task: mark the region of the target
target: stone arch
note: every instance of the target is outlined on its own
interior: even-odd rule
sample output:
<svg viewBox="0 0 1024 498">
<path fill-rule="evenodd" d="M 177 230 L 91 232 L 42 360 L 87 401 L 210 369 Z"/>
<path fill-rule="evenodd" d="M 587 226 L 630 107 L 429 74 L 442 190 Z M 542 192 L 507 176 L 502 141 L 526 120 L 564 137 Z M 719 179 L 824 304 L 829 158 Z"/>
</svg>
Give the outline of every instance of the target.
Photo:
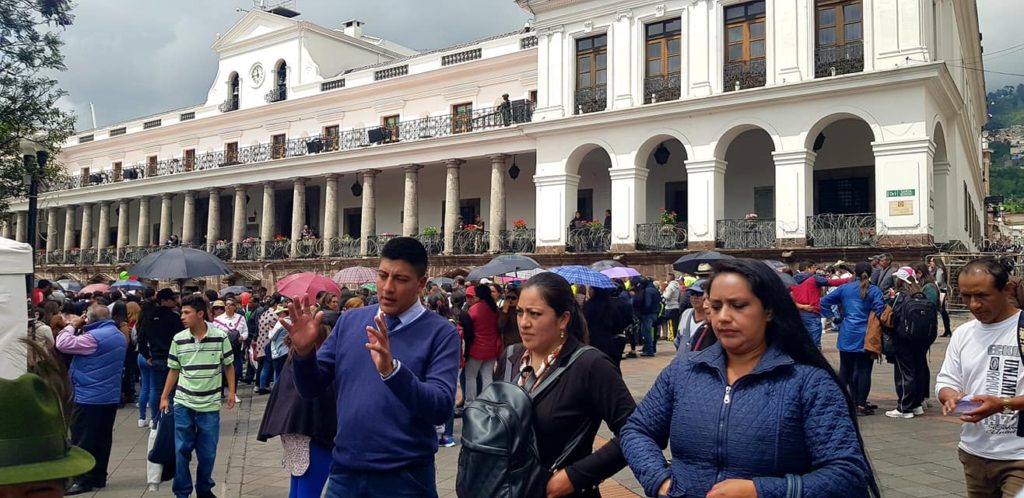
<svg viewBox="0 0 1024 498">
<path fill-rule="evenodd" d="M 676 130 L 668 128 L 659 128 L 652 131 L 647 139 L 638 147 L 635 159 L 635 167 L 644 169 L 647 165 L 647 159 L 660 144 L 674 139 L 680 143 L 687 159 L 693 157 L 693 150 L 689 139 L 682 133 Z"/>
<path fill-rule="evenodd" d="M 760 130 L 766 133 L 771 139 L 773 150 L 777 152 L 783 150 L 782 144 L 779 132 L 772 126 L 766 122 L 756 119 L 745 119 L 745 120 L 734 122 L 723 128 L 724 131 L 718 134 L 718 138 L 715 143 L 714 155 L 715 159 L 724 160 L 727 151 L 734 141 L 741 135 L 746 132 L 756 130 Z"/>
<path fill-rule="evenodd" d="M 862 109 L 848 106 L 841 106 L 837 108 L 830 108 L 828 114 L 823 116 L 818 117 L 803 135 L 803 141 L 805 150 L 812 150 L 814 144 L 819 134 L 829 126 L 836 122 L 846 119 L 858 120 L 864 122 L 870 129 L 875 142 L 883 141 L 881 128 L 876 119 L 868 112 Z"/>
<path fill-rule="evenodd" d="M 565 171 L 570 174 L 579 174 L 580 167 L 585 157 L 595 150 L 602 149 L 608 157 L 611 163 L 611 168 L 616 168 L 616 158 L 614 149 L 606 142 L 602 140 L 591 138 L 583 141 L 579 144 L 572 148 L 572 152 L 567 157 Z"/>
</svg>

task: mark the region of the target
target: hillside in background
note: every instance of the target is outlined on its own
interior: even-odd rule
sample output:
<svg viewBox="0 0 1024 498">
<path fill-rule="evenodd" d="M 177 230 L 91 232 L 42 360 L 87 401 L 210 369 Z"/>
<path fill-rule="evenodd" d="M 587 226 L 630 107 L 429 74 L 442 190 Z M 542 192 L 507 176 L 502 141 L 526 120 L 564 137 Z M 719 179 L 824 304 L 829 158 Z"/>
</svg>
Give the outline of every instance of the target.
<svg viewBox="0 0 1024 498">
<path fill-rule="evenodd" d="M 1007 199 L 1003 206 L 1007 212 L 1024 212 L 1024 159 L 1017 147 L 1011 152 L 1011 144 L 1024 145 L 1024 83 L 1015 87 L 1007 86 L 987 94 L 988 110 L 990 117 L 984 128 L 989 134 L 989 147 L 992 151 L 992 165 L 990 171 L 990 195 L 1002 195 Z"/>
</svg>

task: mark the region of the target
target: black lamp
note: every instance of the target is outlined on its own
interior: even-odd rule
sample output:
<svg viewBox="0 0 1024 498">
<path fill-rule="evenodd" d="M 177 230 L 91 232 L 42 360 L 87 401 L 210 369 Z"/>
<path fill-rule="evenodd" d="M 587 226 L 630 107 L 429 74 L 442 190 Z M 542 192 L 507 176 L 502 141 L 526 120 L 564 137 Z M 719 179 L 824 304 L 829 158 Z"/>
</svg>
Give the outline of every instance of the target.
<svg viewBox="0 0 1024 498">
<path fill-rule="evenodd" d="M 670 156 L 670 152 L 666 146 L 662 142 L 656 149 L 653 154 L 655 161 L 659 166 L 663 166 L 667 163 Z"/>
<path fill-rule="evenodd" d="M 521 170 L 517 165 L 515 160 L 515 156 L 513 156 L 513 162 L 511 166 L 508 171 L 509 176 L 512 180 L 516 180 L 520 174 Z"/>
<path fill-rule="evenodd" d="M 816 138 L 813 145 L 813 152 L 817 152 L 822 149 L 826 138 L 823 133 L 819 133 Z"/>
<path fill-rule="evenodd" d="M 362 185 L 357 181 L 351 186 L 351 190 L 352 194 L 356 197 L 360 197 L 362 193 L 363 189 Z"/>
</svg>

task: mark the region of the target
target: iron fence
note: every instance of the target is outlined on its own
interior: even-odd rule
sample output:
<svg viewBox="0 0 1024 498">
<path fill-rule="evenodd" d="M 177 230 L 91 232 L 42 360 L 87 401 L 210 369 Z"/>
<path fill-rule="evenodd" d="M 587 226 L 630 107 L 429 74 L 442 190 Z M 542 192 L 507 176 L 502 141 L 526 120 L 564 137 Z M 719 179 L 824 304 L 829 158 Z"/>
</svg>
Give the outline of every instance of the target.
<svg viewBox="0 0 1024 498">
<path fill-rule="evenodd" d="M 862 42 L 858 41 L 826 47 L 817 47 L 815 51 L 815 77 L 820 78 L 860 72 L 864 71 L 864 54 Z"/>
<path fill-rule="evenodd" d="M 820 214 L 807 217 L 807 232 L 806 236 L 808 245 L 815 247 L 847 247 L 870 246 L 876 245 L 878 238 L 875 213 L 862 213 L 860 214 Z"/>
<path fill-rule="evenodd" d="M 501 245 L 500 251 L 504 253 L 531 253 L 536 252 L 536 229 L 522 229 L 504 230 L 500 232 Z"/>
<path fill-rule="evenodd" d="M 264 251 L 263 260 L 280 260 L 286 258 L 289 250 L 290 241 L 286 239 L 282 240 L 265 241 L 264 245 Z"/>
<path fill-rule="evenodd" d="M 611 237 L 610 230 L 603 228 L 591 228 L 572 229 L 572 228 L 567 229 L 566 248 L 567 252 L 579 253 L 588 252 L 605 252 L 610 249 Z"/>
<path fill-rule="evenodd" d="M 260 243 L 255 241 L 248 242 L 243 242 L 234 244 L 235 253 L 232 259 L 236 261 L 255 261 L 260 259 Z"/>
<path fill-rule="evenodd" d="M 636 224 L 635 243 L 637 250 L 675 250 L 686 249 L 687 245 L 687 231 L 685 223 L 664 224 L 658 223 Z"/>
<path fill-rule="evenodd" d="M 289 256 L 293 258 L 307 259 L 320 257 L 323 253 L 323 241 L 320 239 L 303 239 L 296 241 L 295 245 L 289 245 Z"/>
<path fill-rule="evenodd" d="M 716 225 L 716 247 L 730 249 L 756 249 L 771 248 L 775 246 L 776 238 L 776 220 L 760 220 L 730 219 L 728 220 L 717 220 Z"/>
<path fill-rule="evenodd" d="M 333 238 L 323 239 L 327 249 L 327 255 L 330 257 L 346 257 L 344 258 L 357 257 L 360 255 L 360 239 L 348 237 L 335 237 Z"/>
<path fill-rule="evenodd" d="M 644 104 L 680 99 L 681 80 L 679 71 L 665 75 L 650 76 L 644 79 Z"/>
<path fill-rule="evenodd" d="M 723 90 L 727 92 L 731 91 L 765 86 L 766 82 L 766 63 L 764 59 L 759 59 L 746 62 L 727 63 L 724 67 L 723 84 Z"/>
<path fill-rule="evenodd" d="M 471 254 L 485 254 L 489 248 L 489 232 L 482 230 L 458 230 L 454 232 L 452 254 L 462 255 Z"/>
<path fill-rule="evenodd" d="M 575 101 L 574 114 L 582 114 L 603 111 L 607 108 L 607 90 L 606 86 L 598 86 L 596 87 L 589 87 L 577 88 L 575 94 Z"/>
<path fill-rule="evenodd" d="M 368 237 L 367 242 L 367 256 L 374 257 L 379 256 L 384 245 L 389 241 L 400 236 L 393 234 L 379 234 Z"/>
<path fill-rule="evenodd" d="M 421 242 L 429 255 L 439 255 L 443 253 L 444 245 L 444 239 L 443 234 L 420 234 L 413 237 Z"/>
</svg>

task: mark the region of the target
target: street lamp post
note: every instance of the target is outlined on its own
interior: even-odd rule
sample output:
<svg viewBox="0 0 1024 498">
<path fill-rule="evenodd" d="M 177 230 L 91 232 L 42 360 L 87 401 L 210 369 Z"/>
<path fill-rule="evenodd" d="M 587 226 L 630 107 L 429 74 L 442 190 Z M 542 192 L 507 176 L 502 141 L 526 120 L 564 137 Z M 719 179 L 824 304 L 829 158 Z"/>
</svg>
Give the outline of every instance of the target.
<svg viewBox="0 0 1024 498">
<path fill-rule="evenodd" d="M 32 262 L 32 271 L 26 278 L 27 293 L 31 297 L 34 286 L 37 230 L 39 177 L 41 172 L 45 167 L 49 157 L 49 152 L 41 148 L 33 142 L 25 141 L 22 145 L 23 159 L 26 172 L 25 182 L 29 185 L 27 225 L 27 239 L 31 248 Z"/>
</svg>

